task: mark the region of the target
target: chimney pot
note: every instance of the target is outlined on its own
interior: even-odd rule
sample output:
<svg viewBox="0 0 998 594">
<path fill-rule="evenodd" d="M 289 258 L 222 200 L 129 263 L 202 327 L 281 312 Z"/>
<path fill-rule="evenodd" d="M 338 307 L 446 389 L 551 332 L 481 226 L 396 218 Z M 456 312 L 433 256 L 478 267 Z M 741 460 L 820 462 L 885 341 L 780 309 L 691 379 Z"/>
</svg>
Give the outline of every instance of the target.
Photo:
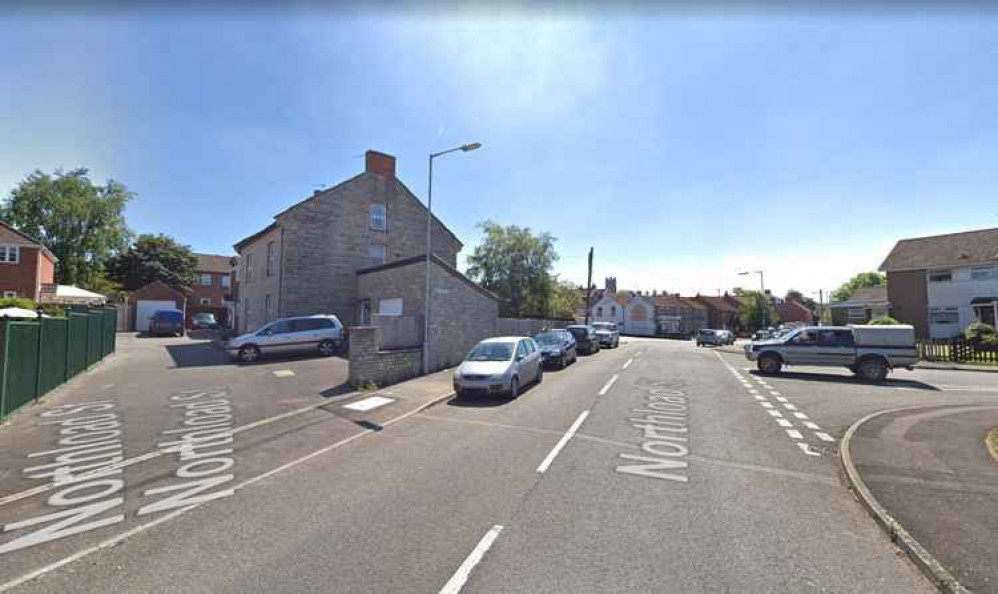
<svg viewBox="0 0 998 594">
<path fill-rule="evenodd" d="M 395 170 L 396 160 L 394 156 L 372 150 L 368 150 L 365 154 L 365 172 L 378 174 L 393 178 L 395 177 Z"/>
</svg>

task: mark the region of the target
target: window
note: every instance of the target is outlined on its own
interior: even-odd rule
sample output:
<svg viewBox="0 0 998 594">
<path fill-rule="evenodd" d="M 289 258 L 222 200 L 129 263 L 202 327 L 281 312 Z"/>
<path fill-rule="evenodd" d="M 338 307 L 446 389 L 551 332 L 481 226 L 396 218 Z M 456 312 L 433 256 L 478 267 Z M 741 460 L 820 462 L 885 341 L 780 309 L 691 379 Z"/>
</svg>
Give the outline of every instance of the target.
<svg viewBox="0 0 998 594">
<path fill-rule="evenodd" d="M 211 299 L 209 298 L 200 298 L 198 303 L 202 306 L 211 306 Z"/>
<path fill-rule="evenodd" d="M 332 320 L 324 318 L 303 318 L 299 319 L 293 320 L 293 327 L 295 332 L 306 331 L 314 331 L 332 328 L 333 324 Z"/>
<path fill-rule="evenodd" d="M 17 298 L 18 296 L 18 292 L 16 291 L 4 291 L 3 294 L 3 298 L 8 299 Z"/>
<path fill-rule="evenodd" d="M 799 345 L 810 345 L 817 344 L 818 338 L 818 332 L 815 330 L 805 330 L 800 332 L 789 341 L 790 344 Z"/>
<path fill-rule="evenodd" d="M 274 323 L 268 326 L 264 329 L 269 334 L 286 334 L 294 331 L 292 320 L 283 320 Z"/>
<path fill-rule="evenodd" d="M 203 286 L 212 286 L 213 282 L 212 281 L 212 274 L 200 274 L 200 284 Z"/>
<path fill-rule="evenodd" d="M 266 274 L 268 277 L 273 275 L 274 267 L 274 241 L 270 241 L 267 245 L 267 255 Z"/>
<path fill-rule="evenodd" d="M 220 278 L 220 284 L 223 289 L 229 289 L 231 285 L 230 275 L 225 275 Z"/>
<path fill-rule="evenodd" d="M 519 359 L 526 356 L 527 352 L 526 341 L 520 341 L 517 346 L 516 354 L 516 358 Z"/>
<path fill-rule="evenodd" d="M 821 346 L 844 347 L 853 347 L 853 337 L 852 333 L 846 330 L 819 330 L 818 343 Z"/>
<path fill-rule="evenodd" d="M 603 309 L 602 305 L 597 307 L 596 316 L 598 318 L 602 318 L 603 316 Z"/>
<path fill-rule="evenodd" d="M 360 325 L 369 325 L 371 317 L 371 303 L 369 299 L 364 299 L 359 302 L 358 320 Z"/>
<path fill-rule="evenodd" d="M 16 245 L 0 245 L 0 263 L 13 263 L 15 264 L 19 262 L 19 256 L 20 246 Z"/>
<path fill-rule="evenodd" d="M 373 230 L 382 231 L 386 231 L 386 215 L 385 206 L 381 204 L 372 204 L 370 208 L 370 228 Z"/>
<path fill-rule="evenodd" d="M 252 257 L 252 253 L 246 254 L 245 263 L 245 282 L 249 283 L 252 279 L 253 267 Z"/>
<path fill-rule="evenodd" d="M 943 270 L 937 270 L 929 272 L 929 282 L 931 283 L 952 282 L 952 271 L 948 269 Z"/>
<path fill-rule="evenodd" d="M 978 320 L 989 325 L 994 326 L 996 321 L 996 307 L 991 304 L 980 306 L 975 306 L 975 314 Z"/>
<path fill-rule="evenodd" d="M 971 280 L 989 280 L 995 278 L 995 270 L 993 266 L 980 266 L 971 268 Z"/>
<path fill-rule="evenodd" d="M 849 308 L 848 311 L 848 320 L 851 322 L 866 322 L 866 310 L 862 308 Z"/>
<path fill-rule="evenodd" d="M 381 299 L 379 302 L 379 315 L 387 315 L 400 316 L 403 312 L 403 298 L 392 298 L 390 299 Z"/>
<path fill-rule="evenodd" d="M 930 323 L 933 324 L 945 325 L 952 324 L 959 324 L 959 317 L 957 308 L 931 308 L 929 314 Z"/>
<path fill-rule="evenodd" d="M 271 294 L 265 294 L 265 306 L 264 313 L 269 319 L 271 315 Z"/>
<path fill-rule="evenodd" d="M 617 315 L 616 306 L 611 306 L 611 316 L 615 317 Z"/>
<path fill-rule="evenodd" d="M 382 245 L 369 245 L 369 258 L 373 265 L 380 265 L 385 263 L 386 253 L 386 246 Z"/>
</svg>

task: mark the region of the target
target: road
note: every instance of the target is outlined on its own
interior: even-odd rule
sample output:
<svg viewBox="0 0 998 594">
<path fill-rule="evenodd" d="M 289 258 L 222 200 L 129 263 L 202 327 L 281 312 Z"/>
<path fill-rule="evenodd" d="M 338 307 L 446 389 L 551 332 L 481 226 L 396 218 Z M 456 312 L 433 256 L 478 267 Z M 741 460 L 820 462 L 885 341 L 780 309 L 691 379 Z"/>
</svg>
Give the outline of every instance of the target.
<svg viewBox="0 0 998 594">
<path fill-rule="evenodd" d="M 893 547 L 838 479 L 837 439 L 851 422 L 868 412 L 913 403 L 980 403 L 998 397 L 998 374 L 922 370 L 899 373 L 885 386 L 865 385 L 837 372 L 792 371 L 770 379 L 755 374 L 741 356 L 684 343 L 630 338 L 620 348 L 584 358 L 564 371 L 553 371 L 514 401 L 451 398 L 427 409 L 392 405 L 359 415 L 331 414 L 327 405 L 234 435 L 231 454 L 232 492 L 193 506 L 138 512 L 166 496 L 147 497 L 148 490 L 177 483 L 177 455 L 163 455 L 123 469 L 123 521 L 3 553 L 0 587 L 20 591 L 260 592 L 265 591 L 408 592 L 828 591 L 931 592 L 934 588 Z M 335 388 L 340 382 L 325 372 L 340 362 L 319 359 L 276 363 L 246 372 L 219 364 L 213 371 L 164 388 L 152 380 L 177 369 L 150 375 L 141 390 L 160 400 L 158 419 L 142 413 L 129 457 L 150 449 L 179 418 L 173 397 L 212 386 L 220 391 L 192 399 L 229 399 L 238 426 L 321 403 L 323 390 L 338 404 L 364 398 Z M 53 511 L 46 492 L 0 505 L 0 518 L 10 533 L 0 547 L 48 523 L 10 530 L 10 524 Z M 96 391 L 112 373 L 127 373 L 120 364 L 86 378 L 88 388 L 62 397 L 74 401 L 125 403 L 128 394 L 105 397 Z M 6 454 L 19 471 L 2 476 L 3 494 L 23 492 L 25 459 Z M 37 424 L 41 413 L 22 423 L 34 439 L 58 426 Z M 300 370 L 303 384 L 280 384 L 273 371 Z M 82 501 L 95 490 L 71 494 Z M 132 417 L 122 412 L 126 435 Z"/>
</svg>

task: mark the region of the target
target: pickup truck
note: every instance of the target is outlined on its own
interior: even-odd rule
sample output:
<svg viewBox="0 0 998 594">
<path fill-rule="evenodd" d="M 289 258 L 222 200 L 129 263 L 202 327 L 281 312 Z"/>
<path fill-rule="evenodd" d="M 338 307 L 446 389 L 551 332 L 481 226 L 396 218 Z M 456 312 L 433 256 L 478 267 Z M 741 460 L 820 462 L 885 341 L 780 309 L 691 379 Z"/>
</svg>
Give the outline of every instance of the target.
<svg viewBox="0 0 998 594">
<path fill-rule="evenodd" d="M 753 341 L 745 346 L 745 358 L 756 362 L 760 372 L 768 374 L 778 373 L 784 365 L 830 366 L 844 366 L 863 379 L 878 382 L 885 380 L 891 370 L 901 367 L 909 369 L 917 362 L 914 328 L 909 325 L 852 325 L 841 327 L 804 327 L 773 340 Z"/>
</svg>

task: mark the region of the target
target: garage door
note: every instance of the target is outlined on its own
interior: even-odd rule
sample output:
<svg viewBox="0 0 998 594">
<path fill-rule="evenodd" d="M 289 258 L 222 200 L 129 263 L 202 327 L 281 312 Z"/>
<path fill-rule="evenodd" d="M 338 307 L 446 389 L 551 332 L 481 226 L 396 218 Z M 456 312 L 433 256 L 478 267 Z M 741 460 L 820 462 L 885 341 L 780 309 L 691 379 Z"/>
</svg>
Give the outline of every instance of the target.
<svg viewBox="0 0 998 594">
<path fill-rule="evenodd" d="M 155 311 L 162 309 L 176 309 L 176 302 L 171 300 L 140 300 L 136 302 L 136 330 L 142 332 L 147 331 L 149 327 L 149 318 L 153 315 Z"/>
</svg>

